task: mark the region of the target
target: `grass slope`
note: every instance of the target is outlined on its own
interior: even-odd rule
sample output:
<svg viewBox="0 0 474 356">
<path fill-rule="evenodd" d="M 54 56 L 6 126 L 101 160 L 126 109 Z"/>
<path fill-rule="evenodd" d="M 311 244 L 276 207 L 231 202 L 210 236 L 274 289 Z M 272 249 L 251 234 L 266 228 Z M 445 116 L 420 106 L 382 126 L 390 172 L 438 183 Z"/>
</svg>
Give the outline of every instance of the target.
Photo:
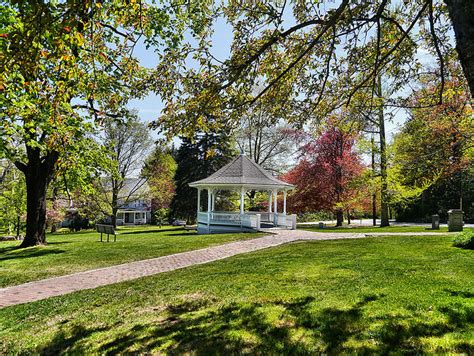
<svg viewBox="0 0 474 356">
<path fill-rule="evenodd" d="M 339 353 L 373 353 L 474 352 L 474 308 L 473 251 L 451 247 L 451 236 L 388 237 L 296 243 L 137 280 L 0 310 L 0 353 L 110 353 L 139 352 L 191 353 L 199 354 L 260 353 L 284 354 Z"/>
<path fill-rule="evenodd" d="M 117 242 L 100 242 L 98 233 L 94 231 L 87 231 L 75 233 L 63 233 L 51 234 L 47 236 L 48 245 L 21 249 L 17 249 L 19 242 L 0 242 L 0 287 L 19 284 L 35 280 L 133 261 L 156 257 L 197 249 L 241 239 L 261 236 L 261 234 L 240 234 L 198 235 L 194 232 L 187 232 L 181 228 L 171 227 L 142 226 L 142 227 L 121 228 L 117 237 Z"/>
</svg>

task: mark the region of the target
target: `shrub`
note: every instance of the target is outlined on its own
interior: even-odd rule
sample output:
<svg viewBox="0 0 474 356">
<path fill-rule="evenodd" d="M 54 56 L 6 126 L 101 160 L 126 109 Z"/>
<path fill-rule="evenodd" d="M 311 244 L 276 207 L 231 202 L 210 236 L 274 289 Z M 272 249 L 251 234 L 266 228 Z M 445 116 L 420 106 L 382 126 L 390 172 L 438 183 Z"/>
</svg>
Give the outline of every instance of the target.
<svg viewBox="0 0 474 356">
<path fill-rule="evenodd" d="M 334 215 L 330 212 L 324 211 L 320 211 L 316 212 L 308 213 L 303 213 L 298 215 L 298 222 L 315 222 L 319 221 L 332 220 L 334 219 Z"/>
<path fill-rule="evenodd" d="M 453 246 L 462 248 L 467 249 L 474 249 L 474 231 L 465 231 L 456 235 L 456 236 L 453 240 Z"/>
</svg>

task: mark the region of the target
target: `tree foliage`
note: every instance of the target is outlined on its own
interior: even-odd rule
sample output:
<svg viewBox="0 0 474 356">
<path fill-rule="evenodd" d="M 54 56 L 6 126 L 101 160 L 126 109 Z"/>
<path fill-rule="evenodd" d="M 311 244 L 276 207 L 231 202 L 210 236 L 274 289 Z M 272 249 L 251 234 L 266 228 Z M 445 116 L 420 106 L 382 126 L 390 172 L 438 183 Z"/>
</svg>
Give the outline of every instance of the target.
<svg viewBox="0 0 474 356">
<path fill-rule="evenodd" d="M 15 235 L 18 239 L 19 237 L 25 221 L 26 207 L 26 193 L 24 177 L 22 175 L 18 170 L 7 162 L 3 161 L 0 161 L 1 172 L 0 187 L 0 229 L 5 230 L 10 235 Z"/>
<path fill-rule="evenodd" d="M 273 101 L 272 113 L 292 110 L 291 120 L 303 124 L 347 106 L 361 94 L 369 96 L 368 105 L 377 101 L 375 90 L 380 74 L 390 75 L 394 92 L 410 93 L 412 84 L 428 71 L 435 73 L 436 81 L 440 84 L 438 94 L 429 105 L 436 105 L 441 97 L 446 77 L 447 60 L 456 57 L 450 37 L 451 22 L 457 34 L 458 52 L 470 50 L 474 52 L 469 40 L 469 25 L 460 37 L 457 30 L 463 20 L 468 22 L 474 13 L 474 6 L 469 0 L 445 1 L 424 0 L 405 2 L 384 0 L 374 2 L 342 0 L 333 3 L 321 2 L 272 2 L 262 1 L 243 2 L 236 1 L 224 2 L 212 20 L 217 21 L 224 17 L 233 31 L 232 49 L 228 58 L 219 61 L 212 53 L 212 47 L 197 53 L 201 65 L 176 78 L 175 89 L 167 98 L 168 105 L 157 125 L 172 134 L 190 132 L 199 127 L 212 128 L 238 121 L 242 113 L 261 100 Z M 460 56 L 469 85 L 474 89 L 474 78 L 467 69 L 474 67 L 468 56 Z M 384 105 L 406 105 L 406 101 L 391 97 Z M 426 66 L 426 57 L 437 66 Z M 463 7 L 466 12 L 453 11 L 456 7 Z M 255 92 L 251 91 L 258 85 L 262 89 Z"/>
<path fill-rule="evenodd" d="M 361 159 L 355 149 L 356 135 L 345 128 L 331 124 L 316 139 L 312 139 L 301 148 L 301 158 L 297 166 L 284 175 L 283 179 L 296 185 L 296 191 L 289 196 L 289 204 L 292 210 L 299 212 L 310 212 L 322 210 L 331 210 L 337 214 L 338 225 L 342 224 L 342 212 L 351 208 L 358 191 L 354 185 L 364 169 Z"/>
<path fill-rule="evenodd" d="M 60 164 L 68 170 L 68 163 L 74 163 L 71 153 L 77 152 L 95 123 L 100 123 L 107 118 L 120 119 L 128 114 L 124 107 L 131 98 L 143 95 L 156 78 L 162 79 L 162 86 L 154 85 L 153 90 L 159 94 L 167 90 L 165 78 L 172 78 L 173 62 L 177 65 L 187 57 L 191 50 L 183 45 L 185 33 L 198 38 L 204 29 L 209 4 L 204 1 L 183 4 L 172 1 L 161 1 L 156 4 L 146 4 L 141 1 L 51 1 L 45 2 L 10 0 L 2 3 L 0 7 L 1 28 L 0 47 L 0 80 L 2 119 L 0 126 L 0 156 L 9 158 L 25 175 L 27 190 L 27 231 L 22 247 L 45 243 L 46 204 L 45 199 L 46 191 Z M 159 65 L 153 70 L 142 68 L 134 54 L 134 48 L 140 41 L 156 50 Z"/>
<path fill-rule="evenodd" d="M 156 211 L 159 209 L 169 209 L 172 200 L 176 190 L 174 179 L 177 167 L 177 164 L 173 156 L 172 149 L 167 147 L 163 148 L 161 145 L 157 145 L 152 153 L 148 157 L 146 160 L 141 173 L 146 180 L 150 190 L 149 192 L 152 202 L 152 211 Z"/>
<path fill-rule="evenodd" d="M 171 204 L 171 209 L 170 216 L 176 218 L 184 218 L 191 221 L 195 221 L 197 210 L 197 189 L 189 187 L 189 183 L 205 178 L 218 170 L 231 160 L 236 154 L 232 137 L 226 132 L 209 133 L 197 134 L 192 139 L 186 138 L 182 138 L 182 142 L 176 154 L 177 169 L 175 174 L 176 192 Z M 201 198 L 203 202 L 206 202 L 207 193 L 203 193 Z"/>
<path fill-rule="evenodd" d="M 445 217 L 447 209 L 460 207 L 460 199 L 464 200 L 463 206 L 466 210 L 468 218 L 472 218 L 472 183 L 474 179 L 474 173 L 472 167 L 474 155 L 473 150 L 474 127 L 473 123 L 474 111 L 469 103 L 470 97 L 462 81 L 453 79 L 447 82 L 442 104 L 434 108 L 423 107 L 425 92 L 431 93 L 436 90 L 433 84 L 428 83 L 425 87 L 415 94 L 412 99 L 416 107 L 411 112 L 411 116 L 395 139 L 394 144 L 394 162 L 392 170 L 398 174 L 398 183 L 410 191 L 418 189 L 418 193 L 414 197 L 418 198 L 407 203 L 402 200 L 395 201 L 398 205 L 399 212 L 405 219 L 408 212 L 415 218 L 424 218 L 431 214 L 440 213 Z M 403 198 L 403 193 L 396 193 Z"/>
<path fill-rule="evenodd" d="M 106 216 L 110 217 L 113 225 L 116 226 L 116 218 L 117 212 L 121 207 L 126 205 L 131 201 L 145 196 L 146 192 L 146 178 L 141 176 L 140 172 L 151 146 L 151 141 L 147 126 L 143 123 L 135 116 L 131 116 L 123 122 L 107 119 L 103 125 L 103 137 L 98 138 L 100 143 L 104 147 L 109 165 L 103 172 L 101 176 L 96 178 L 94 184 L 95 188 L 88 196 L 96 205 L 99 210 Z"/>
</svg>

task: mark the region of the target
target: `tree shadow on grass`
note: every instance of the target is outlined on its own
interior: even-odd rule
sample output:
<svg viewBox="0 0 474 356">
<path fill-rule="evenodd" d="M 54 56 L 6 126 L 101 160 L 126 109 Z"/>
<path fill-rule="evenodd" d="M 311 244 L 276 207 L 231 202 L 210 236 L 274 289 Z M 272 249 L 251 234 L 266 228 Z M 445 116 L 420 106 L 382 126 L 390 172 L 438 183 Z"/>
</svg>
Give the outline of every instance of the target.
<svg viewBox="0 0 474 356">
<path fill-rule="evenodd" d="M 20 249 L 16 247 L 4 254 L 0 251 L 0 261 L 19 259 L 38 257 L 44 256 L 51 255 L 61 254 L 66 252 L 65 250 L 57 249 L 49 249 L 45 248 L 37 249 Z"/>
<path fill-rule="evenodd" d="M 369 304 L 384 296 L 367 295 L 348 309 L 331 308 L 317 309 L 318 301 L 312 296 L 284 301 L 254 302 L 236 302 L 218 306 L 215 301 L 204 298 L 191 298 L 168 306 L 165 310 L 157 307 L 156 316 L 149 314 L 153 321 L 139 322 L 131 325 L 123 324 L 127 329 L 117 334 L 113 339 L 98 346 L 94 351 L 103 354 L 158 351 L 173 354 L 189 353 L 198 355 L 219 354 L 309 354 L 320 353 L 337 354 L 341 353 L 382 354 L 394 352 L 407 353 L 423 353 L 431 351 L 423 349 L 422 339 L 429 337 L 441 337 L 446 333 L 467 331 L 473 321 L 474 310 L 465 305 L 452 306 L 439 308 L 441 312 L 447 316 L 446 321 L 416 319 L 410 316 L 387 313 L 380 317 L 366 316 L 365 309 Z M 80 351 L 75 344 L 88 336 L 97 330 L 78 329 L 68 337 L 61 331 L 51 343 L 41 350 L 59 350 Z M 474 346 L 467 341 L 459 340 L 456 344 L 449 346 L 448 350 L 440 349 L 434 352 L 457 352 L 472 353 Z"/>
<path fill-rule="evenodd" d="M 445 289 L 446 293 L 447 291 L 451 296 L 458 297 L 458 296 L 464 298 L 474 298 L 474 293 L 467 291 L 462 291 L 449 289 Z"/>
<path fill-rule="evenodd" d="M 47 345 L 38 349 L 37 354 L 44 355 L 73 354 L 84 354 L 85 350 L 85 345 L 81 341 L 91 336 L 97 332 L 105 331 L 106 327 L 88 329 L 80 325 L 75 325 L 67 332 L 62 328 Z"/>
</svg>

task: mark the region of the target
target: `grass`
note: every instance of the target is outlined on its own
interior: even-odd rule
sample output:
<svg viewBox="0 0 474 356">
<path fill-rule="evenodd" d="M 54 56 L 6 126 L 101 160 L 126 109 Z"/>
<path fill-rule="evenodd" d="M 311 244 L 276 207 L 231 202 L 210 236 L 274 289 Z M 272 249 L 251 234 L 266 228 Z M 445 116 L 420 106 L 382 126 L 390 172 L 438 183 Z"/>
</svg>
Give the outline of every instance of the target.
<svg viewBox="0 0 474 356">
<path fill-rule="evenodd" d="M 376 233 L 393 232 L 435 232 L 444 233 L 448 232 L 448 228 L 445 225 L 438 230 L 433 230 L 429 229 L 424 226 L 390 226 L 386 227 L 374 226 L 354 226 L 352 227 L 347 225 L 341 226 L 343 227 L 328 226 L 321 230 L 317 225 L 299 225 L 298 228 L 300 229 L 317 232 L 337 232 L 346 233 L 350 232 L 361 233 L 371 233 L 378 232 Z M 474 229 L 470 228 L 464 228 L 464 231 L 474 231 Z"/>
<path fill-rule="evenodd" d="M 474 308 L 473 251 L 451 247 L 451 236 L 440 236 L 388 237 L 296 243 L 132 281 L 0 310 L 0 353 L 92 353 L 109 354 L 133 352 L 211 354 L 255 353 L 259 354 L 370 353 L 474 353 Z"/>
<path fill-rule="evenodd" d="M 212 235 L 198 235 L 194 232 L 188 232 L 180 228 L 166 226 L 161 229 L 155 226 L 144 226 L 140 227 L 128 227 L 120 228 L 117 242 L 100 242 L 98 233 L 94 231 L 84 231 L 76 233 L 61 233 L 51 234 L 47 236 L 48 245 L 22 249 L 18 249 L 19 241 L 0 242 L 0 287 L 19 284 L 40 279 L 123 263 L 167 255 L 180 252 L 202 248 L 236 240 L 260 236 L 262 234 L 248 233 L 240 233 Z"/>
</svg>

